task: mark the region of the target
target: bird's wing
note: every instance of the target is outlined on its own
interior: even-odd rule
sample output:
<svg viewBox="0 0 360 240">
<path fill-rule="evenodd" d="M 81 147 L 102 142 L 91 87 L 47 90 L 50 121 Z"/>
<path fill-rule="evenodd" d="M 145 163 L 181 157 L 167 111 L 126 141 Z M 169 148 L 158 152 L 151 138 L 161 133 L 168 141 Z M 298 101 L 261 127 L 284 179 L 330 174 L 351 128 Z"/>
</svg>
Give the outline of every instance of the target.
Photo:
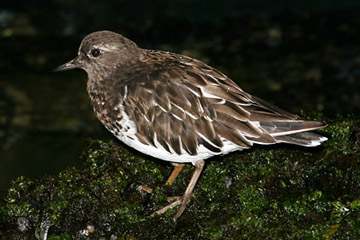
<svg viewBox="0 0 360 240">
<path fill-rule="evenodd" d="M 180 155 L 185 152 L 191 155 L 197 155 L 199 146 L 202 145 L 215 154 L 220 154 L 223 143 L 216 124 L 212 119 L 217 119 L 216 111 L 206 97 L 202 96 L 201 90 L 194 85 L 184 84 L 181 80 L 182 76 L 170 71 L 164 72 L 157 72 L 156 75 L 149 76 L 150 80 L 140 83 L 135 81 L 131 82 L 137 86 L 130 86 L 126 100 L 122 103 L 130 119 L 134 119 L 137 127 L 137 131 L 136 135 L 143 144 L 157 146 L 159 143 L 164 149 L 170 153 L 174 152 Z M 251 145 L 241 134 L 237 134 L 235 142 L 241 146 L 248 147 Z"/>
<path fill-rule="evenodd" d="M 144 144 L 156 146 L 158 142 L 166 151 L 180 154 L 184 151 L 191 155 L 196 155 L 200 144 L 215 154 L 221 154 L 224 145 L 223 140 L 231 141 L 243 149 L 252 146 L 252 138 L 263 139 L 262 142 L 276 142 L 272 137 L 249 120 L 249 112 L 242 107 L 251 105 L 250 99 L 246 95 L 234 94 L 228 90 L 234 88 L 236 84 L 228 81 L 228 89 L 217 83 L 217 72 L 210 74 L 203 72 L 197 72 L 189 66 L 181 68 L 168 68 L 164 71 L 154 71 L 145 77 L 141 77 L 146 79 L 141 81 L 134 80 L 129 82 L 127 98 L 123 103 L 129 118 L 135 120 L 137 127 L 137 137 Z"/>
<path fill-rule="evenodd" d="M 202 145 L 215 154 L 224 153 L 224 143 L 229 141 L 235 144 L 237 149 L 243 149 L 251 147 L 253 143 L 268 144 L 279 142 L 286 142 L 285 138 L 277 139 L 275 137 L 319 128 L 319 125 L 315 126 L 305 126 L 303 121 L 296 116 L 272 105 L 243 91 L 237 84 L 220 72 L 199 61 L 182 56 L 176 64 L 171 64 L 153 71 L 142 76 L 142 81 L 134 80 L 129 83 L 127 98 L 123 103 L 129 118 L 136 120 L 138 139 L 144 144 L 155 146 L 159 144 L 167 151 L 179 154 L 186 152 L 191 155 L 196 155 L 200 145 Z M 298 144 L 295 140 L 290 142 Z"/>
</svg>

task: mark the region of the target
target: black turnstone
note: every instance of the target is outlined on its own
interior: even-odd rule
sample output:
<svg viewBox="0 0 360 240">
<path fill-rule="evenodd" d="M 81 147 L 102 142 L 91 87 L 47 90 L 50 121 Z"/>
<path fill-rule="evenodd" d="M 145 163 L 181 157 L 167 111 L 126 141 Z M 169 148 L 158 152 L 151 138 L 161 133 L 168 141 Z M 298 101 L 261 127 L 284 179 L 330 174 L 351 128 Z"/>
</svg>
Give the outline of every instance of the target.
<svg viewBox="0 0 360 240">
<path fill-rule="evenodd" d="M 193 175 L 182 197 L 156 212 L 161 214 L 170 208 L 181 205 L 173 220 L 175 220 L 182 214 L 190 200 L 193 190 L 205 164 L 204 160 L 216 155 L 223 155 L 231 152 L 250 148 L 255 144 L 264 144 L 287 143 L 310 147 L 318 146 L 328 138 L 309 131 L 326 126 L 321 122 L 304 120 L 243 91 L 238 85 L 224 74 L 200 61 L 186 56 L 163 51 L 156 51 L 139 48 L 135 43 L 119 34 L 108 31 L 99 31 L 87 35 L 82 41 L 76 58 L 58 67 L 57 71 L 79 68 L 84 69 L 88 75 L 87 90 L 96 115 L 106 128 L 125 144 L 143 153 L 175 164 L 174 170 L 167 182 L 171 184 L 186 163 L 192 163 L 195 167 Z"/>
</svg>

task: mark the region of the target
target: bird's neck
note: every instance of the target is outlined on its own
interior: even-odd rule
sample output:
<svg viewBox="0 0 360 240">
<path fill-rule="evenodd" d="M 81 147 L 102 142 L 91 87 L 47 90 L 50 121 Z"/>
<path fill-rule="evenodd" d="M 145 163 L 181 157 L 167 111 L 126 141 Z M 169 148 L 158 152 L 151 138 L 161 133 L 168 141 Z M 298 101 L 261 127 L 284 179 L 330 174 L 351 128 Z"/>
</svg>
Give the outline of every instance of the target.
<svg viewBox="0 0 360 240">
<path fill-rule="evenodd" d="M 93 106 L 96 106 L 96 110 L 101 111 L 102 108 L 106 108 L 108 106 L 114 107 L 115 105 L 119 105 L 123 99 L 124 95 L 126 95 L 126 77 L 124 80 L 124 74 L 118 74 L 114 71 L 113 74 L 108 75 L 98 76 L 95 78 L 89 74 L 88 76 L 89 78 L 87 84 L 87 91 L 90 98 Z"/>
<path fill-rule="evenodd" d="M 122 100 L 126 93 L 125 89 L 128 87 L 125 87 L 131 83 L 134 76 L 142 72 L 146 65 L 138 59 L 134 59 L 133 61 L 129 62 L 125 65 L 120 65 L 115 68 L 107 68 L 103 66 L 96 66 L 87 71 L 88 77 L 87 86 L 87 90 L 90 97 L 93 105 L 105 102 L 105 104 L 121 104 L 118 99 Z"/>
</svg>

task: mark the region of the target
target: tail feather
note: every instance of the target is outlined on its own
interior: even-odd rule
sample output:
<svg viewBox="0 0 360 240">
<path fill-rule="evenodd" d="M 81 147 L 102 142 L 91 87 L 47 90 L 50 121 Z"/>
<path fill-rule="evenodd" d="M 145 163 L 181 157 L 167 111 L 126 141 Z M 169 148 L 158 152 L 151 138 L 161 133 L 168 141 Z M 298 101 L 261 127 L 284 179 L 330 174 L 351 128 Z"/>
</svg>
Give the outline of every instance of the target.
<svg viewBox="0 0 360 240">
<path fill-rule="evenodd" d="M 276 141 L 279 142 L 288 143 L 303 146 L 312 147 L 320 145 L 323 142 L 327 140 L 327 138 L 315 133 L 309 132 L 299 132 L 301 133 L 297 133 L 283 136 L 279 136 L 275 137 Z"/>
<path fill-rule="evenodd" d="M 293 120 L 295 121 L 283 121 L 259 122 L 260 126 L 272 136 L 276 141 L 276 142 L 280 142 L 299 145 L 304 146 L 318 146 L 322 142 L 327 140 L 327 138 L 315 133 L 309 132 L 313 130 L 325 127 L 326 125 L 321 122 L 315 121 Z"/>
<path fill-rule="evenodd" d="M 279 136 L 288 135 L 300 132 L 315 130 L 315 129 L 322 128 L 326 126 L 322 123 L 317 121 L 308 121 L 297 120 L 289 122 L 290 121 L 282 122 L 260 122 L 260 126 L 265 130 L 272 136 L 274 137 Z"/>
</svg>

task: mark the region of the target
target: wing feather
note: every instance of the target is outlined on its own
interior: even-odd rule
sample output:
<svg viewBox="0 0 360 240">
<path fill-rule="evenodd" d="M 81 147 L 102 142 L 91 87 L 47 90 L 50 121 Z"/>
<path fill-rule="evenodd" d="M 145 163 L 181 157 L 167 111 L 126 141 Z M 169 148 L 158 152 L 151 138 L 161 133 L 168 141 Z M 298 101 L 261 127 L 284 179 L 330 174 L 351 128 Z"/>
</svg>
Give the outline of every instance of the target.
<svg viewBox="0 0 360 240">
<path fill-rule="evenodd" d="M 167 58 L 162 60 L 162 64 L 155 65 L 133 78 L 131 82 L 127 82 L 128 88 L 127 98 L 123 103 L 129 118 L 136 121 L 138 140 L 144 144 L 156 146 L 155 139 L 167 152 L 181 155 L 185 152 L 192 156 L 198 154 L 201 145 L 214 154 L 223 153 L 224 141 L 232 141 L 234 149 L 251 147 L 253 143 L 268 144 L 288 141 L 295 144 L 304 145 L 306 138 L 315 135 L 301 134 L 297 133 L 323 127 L 320 123 L 300 120 L 298 116 L 285 111 L 245 92 L 230 79 L 220 72 L 199 61 L 183 56 L 167 53 Z M 151 52 L 155 57 L 160 58 L 155 52 Z M 287 138 L 281 136 L 291 134 L 293 135 Z"/>
</svg>

